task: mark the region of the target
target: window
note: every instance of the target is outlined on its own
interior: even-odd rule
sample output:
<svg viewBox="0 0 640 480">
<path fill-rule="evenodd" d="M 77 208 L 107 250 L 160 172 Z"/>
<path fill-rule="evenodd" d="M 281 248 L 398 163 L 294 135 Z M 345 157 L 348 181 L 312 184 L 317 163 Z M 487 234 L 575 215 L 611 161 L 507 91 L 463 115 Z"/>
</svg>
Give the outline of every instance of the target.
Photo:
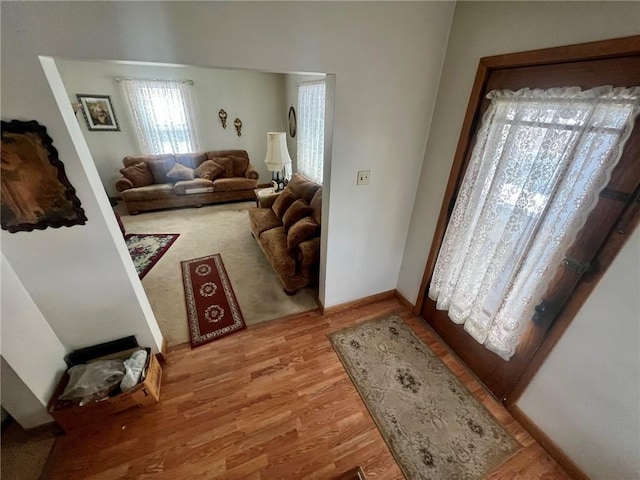
<svg viewBox="0 0 640 480">
<path fill-rule="evenodd" d="M 573 244 L 622 154 L 622 149 L 640 109 L 640 88 L 599 87 L 584 91 L 577 87 L 544 90 L 494 91 L 487 94 L 492 103 L 485 115 L 438 257 L 428 295 L 440 310 L 447 310 L 450 318 L 460 325 L 477 341 L 507 361 L 514 353 L 521 335 L 565 254 Z"/>
<path fill-rule="evenodd" d="M 131 79 L 124 79 L 122 83 L 123 92 L 129 106 L 134 125 L 137 138 L 143 153 L 149 154 L 180 153 L 197 152 L 199 148 L 193 121 L 191 96 L 191 85 L 184 81 L 144 80 Z"/>
<path fill-rule="evenodd" d="M 306 83 L 298 85 L 298 110 L 297 121 L 298 125 L 297 144 L 297 171 L 316 183 L 322 184 L 323 177 L 325 97 L 325 81 Z"/>
</svg>

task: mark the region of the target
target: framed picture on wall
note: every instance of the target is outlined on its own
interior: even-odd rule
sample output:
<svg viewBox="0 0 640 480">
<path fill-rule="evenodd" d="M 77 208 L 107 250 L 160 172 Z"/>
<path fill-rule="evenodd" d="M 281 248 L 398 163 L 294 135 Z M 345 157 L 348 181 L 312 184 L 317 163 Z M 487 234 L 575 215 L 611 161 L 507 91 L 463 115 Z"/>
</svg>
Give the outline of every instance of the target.
<svg viewBox="0 0 640 480">
<path fill-rule="evenodd" d="M 58 153 L 44 127 L 35 121 L 26 122 L 15 120 L 9 122 L 1 121 L 1 147 L 0 164 L 1 168 L 0 215 L 2 228 L 12 233 L 37 229 L 41 230 L 51 227 L 55 228 L 84 224 L 88 221 L 73 187 L 66 176 L 63 163 L 58 159 Z"/>
<path fill-rule="evenodd" d="M 120 131 L 117 121 L 111 102 L 110 97 L 106 95 L 77 94 L 78 101 L 82 104 L 82 110 L 89 130 L 94 131 Z"/>
</svg>

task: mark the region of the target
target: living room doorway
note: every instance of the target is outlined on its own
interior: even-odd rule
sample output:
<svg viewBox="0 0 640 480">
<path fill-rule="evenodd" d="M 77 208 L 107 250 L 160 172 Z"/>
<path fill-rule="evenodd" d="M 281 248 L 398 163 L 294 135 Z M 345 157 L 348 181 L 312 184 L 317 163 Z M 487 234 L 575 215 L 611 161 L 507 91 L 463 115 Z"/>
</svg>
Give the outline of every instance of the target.
<svg viewBox="0 0 640 480">
<path fill-rule="evenodd" d="M 303 83 L 326 80 L 326 117 L 322 172 L 325 185 L 330 177 L 333 77 L 322 74 L 291 74 L 129 62 L 64 60 L 56 58 L 55 63 L 76 116 L 78 126 L 91 155 L 89 162 L 102 183 L 94 188 L 96 196 L 112 203 L 115 220 L 119 222 L 122 234 L 115 240 L 126 244 L 152 310 L 169 346 L 189 342 L 191 334 L 182 262 L 219 254 L 245 323 L 249 326 L 317 308 L 324 295 L 323 279 L 326 239 L 325 220 L 318 214 L 317 245 L 319 258 L 314 269 L 315 280 L 301 286 L 293 296 L 286 292 L 276 261 L 269 257 L 268 248 L 254 238 L 248 212 L 257 206 L 255 193 L 282 195 L 270 191 L 272 174 L 265 162 L 268 132 L 285 132 L 285 146 L 292 160 L 289 177 L 297 172 L 299 130 L 296 124 L 298 86 Z M 126 201 L 118 185 L 125 169 L 148 161 L 155 162 L 150 153 L 141 149 L 136 130 L 135 115 L 125 97 L 122 80 L 134 78 L 149 80 L 160 79 L 189 84 L 191 89 L 194 121 L 199 150 L 192 155 L 174 154 L 172 170 L 177 164 L 197 171 L 199 154 L 216 163 L 216 152 L 231 153 L 244 152 L 249 161 L 242 172 L 231 172 L 249 176 L 249 168 L 256 172 L 250 196 L 234 198 L 230 192 L 228 201 L 189 204 L 188 191 L 176 196 L 178 204 L 171 208 L 151 198 L 151 209 L 137 211 L 138 203 Z M 105 101 L 107 121 L 117 128 L 95 130 L 96 118 L 87 103 L 93 99 Z M 328 200 L 327 188 L 314 204 L 318 212 Z M 141 186 L 132 198 L 154 188 L 154 183 Z M 313 209 L 307 205 L 305 218 L 309 218 Z M 285 237 L 280 251 L 288 251 Z M 122 160 L 127 158 L 137 163 L 130 165 Z M 294 268 L 298 268 L 299 259 L 293 258 Z M 210 192 L 196 191 L 195 195 L 205 195 Z M 196 171 L 194 179 L 203 182 Z M 213 188 L 218 195 L 225 190 Z"/>
</svg>

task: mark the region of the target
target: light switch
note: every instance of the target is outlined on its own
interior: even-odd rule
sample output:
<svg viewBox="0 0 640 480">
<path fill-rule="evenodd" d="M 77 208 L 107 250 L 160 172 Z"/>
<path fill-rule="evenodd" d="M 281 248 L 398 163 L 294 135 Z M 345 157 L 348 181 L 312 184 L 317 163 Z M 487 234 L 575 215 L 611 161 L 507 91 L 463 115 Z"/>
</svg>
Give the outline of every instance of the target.
<svg viewBox="0 0 640 480">
<path fill-rule="evenodd" d="M 359 171 L 358 174 L 357 181 L 357 185 L 368 185 L 371 171 Z"/>
</svg>

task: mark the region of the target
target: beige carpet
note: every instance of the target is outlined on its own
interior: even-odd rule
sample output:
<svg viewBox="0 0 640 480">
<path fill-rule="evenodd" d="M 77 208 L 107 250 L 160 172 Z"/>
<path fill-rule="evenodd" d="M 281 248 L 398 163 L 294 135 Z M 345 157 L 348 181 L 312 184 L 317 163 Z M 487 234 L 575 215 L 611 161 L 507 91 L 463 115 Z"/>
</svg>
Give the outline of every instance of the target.
<svg viewBox="0 0 640 480">
<path fill-rule="evenodd" d="M 197 208 L 185 208 L 143 213 L 134 216 L 128 215 L 122 201 L 114 208 L 120 215 L 127 234 L 158 233 L 179 233 L 180 236 L 167 252 L 144 278 L 142 282 L 161 330 L 169 346 L 189 342 L 186 310 L 180 262 L 212 254 L 220 253 L 234 290 L 245 321 L 249 328 L 258 323 L 318 308 L 315 299 L 317 287 L 310 287 L 300 290 L 295 296 L 286 296 L 281 284 L 260 248 L 251 235 L 247 210 L 256 204 L 254 201 L 214 205 Z"/>
</svg>

